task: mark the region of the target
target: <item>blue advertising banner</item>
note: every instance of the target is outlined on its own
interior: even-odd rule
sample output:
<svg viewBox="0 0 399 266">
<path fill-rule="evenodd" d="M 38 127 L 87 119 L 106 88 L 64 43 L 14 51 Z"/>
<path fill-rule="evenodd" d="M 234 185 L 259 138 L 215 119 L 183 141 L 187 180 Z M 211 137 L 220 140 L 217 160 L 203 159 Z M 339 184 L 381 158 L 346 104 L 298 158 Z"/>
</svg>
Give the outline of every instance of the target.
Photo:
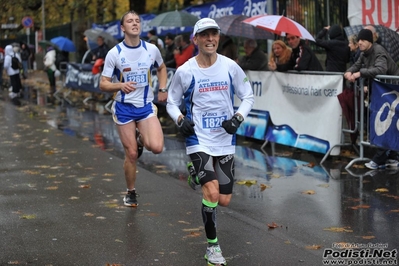
<svg viewBox="0 0 399 266">
<path fill-rule="evenodd" d="M 240 14 L 245 15 L 250 17 L 258 15 L 262 15 L 267 13 L 267 0 L 220 0 L 218 1 L 190 7 L 184 9 L 188 12 L 201 18 L 209 17 L 212 18 L 217 18 L 229 15 L 236 15 Z M 276 4 L 276 0 L 270 0 L 274 2 L 273 5 L 275 8 Z"/>
<path fill-rule="evenodd" d="M 198 16 L 198 18 L 206 18 L 204 17 L 216 18 L 228 15 L 235 15 L 242 14 L 250 17 L 267 13 L 267 0 L 220 0 L 210 3 L 206 3 L 201 5 L 197 5 L 189 7 L 184 10 L 194 15 Z M 193 27 L 152 27 L 148 26 L 149 22 L 157 15 L 153 14 L 144 14 L 140 15 L 142 26 L 142 30 L 141 37 L 146 39 L 148 31 L 155 29 L 158 36 L 164 36 L 168 33 L 179 34 L 186 33 L 190 33 L 193 31 Z M 119 40 L 123 39 L 123 33 L 120 28 L 120 20 L 104 24 L 93 24 L 91 28 L 101 28 L 112 35 Z M 270 14 L 275 14 L 276 6 L 276 0 L 272 0 L 274 9 Z"/>
<path fill-rule="evenodd" d="M 392 150 L 399 151 L 399 119 L 398 121 L 399 114 L 399 110 L 398 106 L 399 102 L 399 85 L 388 84 L 373 80 L 370 109 L 370 143 L 377 146 Z"/>
</svg>

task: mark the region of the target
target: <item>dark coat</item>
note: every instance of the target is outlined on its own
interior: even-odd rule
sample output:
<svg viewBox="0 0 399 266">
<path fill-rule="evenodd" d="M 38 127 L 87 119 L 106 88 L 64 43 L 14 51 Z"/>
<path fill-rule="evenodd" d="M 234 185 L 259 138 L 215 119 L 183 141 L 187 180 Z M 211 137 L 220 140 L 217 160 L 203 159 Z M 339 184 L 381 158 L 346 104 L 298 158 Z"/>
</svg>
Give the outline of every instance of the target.
<svg viewBox="0 0 399 266">
<path fill-rule="evenodd" d="M 326 71 L 333 72 L 345 72 L 347 68 L 347 64 L 350 59 L 350 49 L 348 45 L 348 41 L 344 37 L 341 27 L 338 25 L 332 25 L 329 30 L 325 29 L 321 30 L 317 35 L 316 40 L 316 45 L 323 47 L 326 51 Z M 324 39 L 328 33 L 330 39 L 328 40 Z"/>
<path fill-rule="evenodd" d="M 324 71 L 318 59 L 315 54 L 310 47 L 306 45 L 304 40 L 301 40 L 299 46 L 292 50 L 290 61 L 286 64 L 277 65 L 277 70 L 283 72 L 289 70 L 305 71 L 303 70 L 311 71 Z"/>
<path fill-rule="evenodd" d="M 175 46 L 173 43 L 172 45 L 166 46 L 165 49 L 165 57 L 164 62 L 166 67 L 171 68 L 176 68 L 176 63 L 174 55 Z"/>
<path fill-rule="evenodd" d="M 378 75 L 392 75 L 399 76 L 399 68 L 398 66 L 387 52 L 380 44 L 374 43 L 370 49 L 366 51 L 361 53 L 359 59 L 345 72 L 352 72 L 350 73 L 360 72 L 362 78 L 373 78 Z"/>
<path fill-rule="evenodd" d="M 266 54 L 258 47 L 256 47 L 254 51 L 248 56 L 246 56 L 242 57 L 238 64 L 244 70 L 268 70 L 268 60 Z"/>
</svg>

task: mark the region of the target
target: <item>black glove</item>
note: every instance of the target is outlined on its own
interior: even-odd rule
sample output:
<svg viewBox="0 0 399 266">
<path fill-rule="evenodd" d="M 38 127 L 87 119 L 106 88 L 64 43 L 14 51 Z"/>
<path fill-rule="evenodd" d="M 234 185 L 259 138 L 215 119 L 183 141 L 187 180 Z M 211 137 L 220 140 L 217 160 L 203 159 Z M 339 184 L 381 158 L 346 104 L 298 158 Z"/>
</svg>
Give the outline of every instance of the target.
<svg viewBox="0 0 399 266">
<path fill-rule="evenodd" d="M 226 131 L 229 134 L 235 134 L 239 127 L 241 123 L 237 118 L 238 117 L 234 116 L 229 120 L 226 120 L 222 122 L 222 126 Z"/>
<path fill-rule="evenodd" d="M 180 128 L 180 131 L 184 137 L 188 137 L 194 134 L 195 133 L 194 129 L 194 125 L 195 125 L 191 120 L 185 117 L 183 117 L 180 121 L 180 123 L 178 123 L 178 127 Z"/>
</svg>

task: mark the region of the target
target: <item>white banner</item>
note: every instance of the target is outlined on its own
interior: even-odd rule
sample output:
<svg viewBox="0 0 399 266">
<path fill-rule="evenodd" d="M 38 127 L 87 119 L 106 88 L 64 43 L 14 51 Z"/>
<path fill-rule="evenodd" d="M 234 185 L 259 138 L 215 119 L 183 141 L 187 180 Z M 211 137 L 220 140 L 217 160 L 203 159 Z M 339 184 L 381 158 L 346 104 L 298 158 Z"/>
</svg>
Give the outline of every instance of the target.
<svg viewBox="0 0 399 266">
<path fill-rule="evenodd" d="M 399 2 L 396 0 L 348 0 L 348 19 L 351 26 L 356 25 L 365 25 L 369 24 L 378 25 L 382 25 L 387 27 L 395 31 L 399 26 Z"/>
<path fill-rule="evenodd" d="M 342 75 L 319 75 L 285 73 L 264 71 L 246 71 L 252 84 L 255 96 L 255 102 L 249 117 L 244 122 L 237 133 L 249 137 L 278 143 L 325 154 L 331 147 L 341 143 L 342 123 L 342 110 L 337 97 L 342 91 L 343 81 Z M 332 151 L 331 155 L 338 155 L 340 151 L 338 147 Z"/>
</svg>

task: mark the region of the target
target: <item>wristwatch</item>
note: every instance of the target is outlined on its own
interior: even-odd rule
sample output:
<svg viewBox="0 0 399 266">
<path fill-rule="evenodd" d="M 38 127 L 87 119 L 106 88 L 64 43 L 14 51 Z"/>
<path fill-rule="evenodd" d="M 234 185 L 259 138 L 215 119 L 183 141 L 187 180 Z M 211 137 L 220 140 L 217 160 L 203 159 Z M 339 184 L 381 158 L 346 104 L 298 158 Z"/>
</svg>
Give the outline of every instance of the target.
<svg viewBox="0 0 399 266">
<path fill-rule="evenodd" d="M 244 118 L 240 115 L 235 114 L 234 116 L 241 124 L 244 120 Z"/>
<path fill-rule="evenodd" d="M 166 88 L 163 88 L 159 89 L 159 92 L 166 93 L 168 90 Z"/>
</svg>

